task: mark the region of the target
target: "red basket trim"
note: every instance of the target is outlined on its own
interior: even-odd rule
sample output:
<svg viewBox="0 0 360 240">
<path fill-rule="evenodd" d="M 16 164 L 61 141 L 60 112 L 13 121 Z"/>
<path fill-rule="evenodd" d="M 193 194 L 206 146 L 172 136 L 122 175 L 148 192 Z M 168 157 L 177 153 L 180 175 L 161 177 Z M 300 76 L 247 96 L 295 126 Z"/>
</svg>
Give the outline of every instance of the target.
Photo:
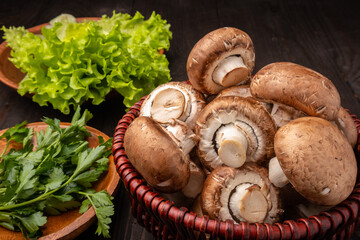
<svg viewBox="0 0 360 240">
<path fill-rule="evenodd" d="M 267 235 L 266 234 L 266 228 L 263 224 L 257 223 L 253 224 L 256 226 L 256 234 L 255 238 L 256 237 L 259 239 L 266 239 Z M 253 235 L 252 238 L 254 239 Z M 235 230 L 236 232 L 236 229 Z"/>
<path fill-rule="evenodd" d="M 299 223 L 303 223 L 305 225 L 307 234 L 306 233 L 307 238 L 305 239 L 313 239 L 318 231 L 319 231 L 319 227 L 320 229 L 318 222 L 316 220 L 312 221 L 308 219 L 299 219 L 298 221 Z"/>
<path fill-rule="evenodd" d="M 351 215 L 350 220 L 353 224 L 354 223 L 358 220 L 359 209 L 359 205 L 353 201 L 346 201 L 346 206 L 350 211 Z"/>
<path fill-rule="evenodd" d="M 116 165 L 118 168 L 118 172 L 123 181 L 124 181 L 126 181 L 122 178 L 124 174 L 123 172 L 127 169 L 129 169 L 134 170 L 133 166 L 130 163 L 126 162 L 117 162 L 120 163 Z M 128 183 L 126 183 L 124 182 L 124 183 L 128 185 Z"/>
<path fill-rule="evenodd" d="M 151 191 L 151 188 L 143 185 L 139 185 L 138 187 L 132 189 L 134 192 L 136 197 L 139 201 L 140 202 L 144 204 L 145 207 L 144 201 L 144 197 L 147 192 Z"/>
<path fill-rule="evenodd" d="M 160 217 L 158 208 L 160 204 L 164 201 L 165 201 L 165 199 L 159 196 L 157 196 L 153 198 L 151 202 L 151 209 L 155 217 L 156 215 L 157 219 L 159 219 L 160 222 Z"/>
<path fill-rule="evenodd" d="M 290 227 L 290 229 L 292 236 L 292 238 L 293 240 L 296 239 L 304 238 L 305 237 L 307 232 L 306 229 L 300 229 L 300 225 L 296 222 L 292 220 L 287 220 L 283 222 Z M 304 234 L 302 237 L 301 233 L 305 233 Z"/>
<path fill-rule="evenodd" d="M 192 212 L 189 212 L 189 214 L 184 215 L 183 223 L 185 226 L 190 239 L 196 239 L 193 229 L 194 229 L 194 225 L 196 216 L 197 215 Z"/>
<path fill-rule="evenodd" d="M 328 238 L 333 235 L 336 234 L 337 227 L 339 226 L 341 222 L 338 219 L 338 217 L 343 217 L 337 213 L 332 211 L 331 214 L 328 212 L 324 212 L 320 213 L 318 217 L 320 220 L 322 224 L 321 227 L 327 229 L 325 236 Z M 334 215 L 337 215 L 335 218 Z"/>
<path fill-rule="evenodd" d="M 167 226 L 172 233 L 176 233 L 176 230 L 174 224 L 174 218 L 173 221 L 168 221 L 169 215 L 169 211 L 174 207 L 174 203 L 170 201 L 166 200 L 162 202 L 161 202 L 158 207 L 159 215 L 161 222 Z"/>
<path fill-rule="evenodd" d="M 127 168 L 123 170 L 121 175 L 124 180 L 124 183 L 126 187 L 129 187 L 130 182 L 135 178 L 141 178 L 141 177 L 137 171 L 133 168 Z"/>
<path fill-rule="evenodd" d="M 281 239 L 289 239 L 291 238 L 286 238 L 286 234 L 285 227 L 283 224 L 279 223 L 276 223 L 273 225 L 279 229 Z"/>
<path fill-rule="evenodd" d="M 230 240 L 234 239 L 234 221 L 229 219 L 228 218 L 225 222 L 225 229 L 224 236 L 225 234 L 225 239 L 229 239 Z"/>
<path fill-rule="evenodd" d="M 182 239 L 188 239 L 189 237 L 188 233 L 186 230 L 184 225 L 183 224 L 184 217 L 185 215 L 188 211 L 188 209 L 182 207 L 178 210 L 180 211 L 170 211 L 169 214 L 174 214 L 176 215 L 171 217 L 175 219 L 175 226 Z"/>
<path fill-rule="evenodd" d="M 221 221 L 218 219 L 212 219 L 214 220 L 209 220 L 207 224 L 207 228 L 208 232 L 212 234 L 213 236 L 217 237 L 221 235 L 220 232 Z"/>
<path fill-rule="evenodd" d="M 209 221 L 209 217 L 206 215 L 202 216 L 204 217 L 198 217 L 195 219 L 195 223 L 194 226 L 195 230 L 202 232 L 206 232 L 207 226 Z M 221 229 L 220 230 L 221 232 Z"/>
<path fill-rule="evenodd" d="M 353 224 L 352 224 L 347 228 L 345 230 L 345 239 L 351 239 L 352 236 L 355 231 L 356 225 L 354 222 Z"/>
<path fill-rule="evenodd" d="M 247 222 L 241 222 L 239 225 L 241 226 L 240 230 L 237 230 L 235 226 L 238 224 L 234 225 L 234 233 L 235 239 L 240 238 L 238 237 L 243 237 L 245 239 L 250 239 L 251 233 L 250 228 L 254 227 L 256 225 L 252 226 Z"/>
</svg>

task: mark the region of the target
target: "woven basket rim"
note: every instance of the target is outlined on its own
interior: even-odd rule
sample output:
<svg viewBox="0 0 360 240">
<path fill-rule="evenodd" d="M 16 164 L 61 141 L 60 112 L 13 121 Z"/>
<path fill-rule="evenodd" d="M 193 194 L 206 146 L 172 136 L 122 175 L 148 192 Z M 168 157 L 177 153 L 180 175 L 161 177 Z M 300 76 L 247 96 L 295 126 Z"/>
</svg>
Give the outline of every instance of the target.
<svg viewBox="0 0 360 240">
<path fill-rule="evenodd" d="M 141 100 L 134 104 L 124 116 L 119 121 L 115 129 L 112 150 L 117 169 L 121 179 L 124 183 L 126 190 L 129 191 L 131 198 L 135 198 L 146 210 L 160 217 L 160 222 L 171 220 L 176 228 L 178 225 L 198 231 L 220 237 L 224 237 L 221 233 L 226 232 L 233 234 L 234 238 L 238 237 L 251 236 L 251 232 L 259 233 L 259 228 L 266 229 L 267 234 L 269 239 L 277 239 L 279 236 L 282 239 L 298 239 L 306 237 L 309 239 L 328 236 L 338 233 L 338 231 L 353 224 L 357 225 L 360 220 L 358 213 L 360 209 L 360 180 L 357 180 L 356 184 L 350 196 L 341 203 L 328 210 L 322 212 L 317 215 L 306 218 L 300 218 L 296 220 L 286 220 L 272 224 L 262 223 L 248 223 L 246 222 L 236 223 L 232 220 L 223 221 L 216 219 L 211 219 L 206 215 L 200 216 L 184 207 L 179 208 L 172 202 L 162 197 L 150 187 L 142 177 L 131 164 L 126 155 L 123 145 L 123 138 L 127 128 L 134 119 L 138 117 L 141 105 L 147 96 L 143 96 Z M 360 120 L 347 109 L 356 124 L 358 135 L 357 145 L 354 149 L 357 162 L 359 162 L 360 150 Z M 348 237 L 352 235 L 355 229 L 347 231 Z M 150 199 L 143 200 L 144 195 L 149 196 L 150 194 Z M 164 215 L 164 209 L 166 214 Z"/>
</svg>

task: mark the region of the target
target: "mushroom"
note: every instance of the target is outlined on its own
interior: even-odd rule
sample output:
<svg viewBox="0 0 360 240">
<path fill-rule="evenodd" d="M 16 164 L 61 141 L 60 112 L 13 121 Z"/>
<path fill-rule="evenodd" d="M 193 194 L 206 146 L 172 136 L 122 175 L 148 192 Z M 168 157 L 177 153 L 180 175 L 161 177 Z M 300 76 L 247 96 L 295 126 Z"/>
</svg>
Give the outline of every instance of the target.
<svg viewBox="0 0 360 240">
<path fill-rule="evenodd" d="M 158 122 L 162 124 L 168 124 L 171 118 L 177 119 L 186 123 L 192 128 L 193 128 L 198 114 L 205 105 L 205 100 L 203 95 L 192 87 L 191 85 L 183 82 L 169 82 L 159 86 L 152 91 L 147 97 L 142 104 L 140 112 L 140 116 L 144 116 L 151 117 Z"/>
<path fill-rule="evenodd" d="M 177 206 L 182 206 L 191 207 L 196 198 L 199 196 L 202 190 L 204 182 L 206 177 L 204 172 L 192 161 L 189 161 L 189 165 L 190 169 L 188 182 L 187 183 L 180 191 L 172 193 L 160 193 L 161 196 L 173 202 Z"/>
<path fill-rule="evenodd" d="M 246 98 L 247 97 L 252 97 L 250 90 L 250 85 L 235 85 L 237 86 L 232 86 L 224 89 L 219 92 L 216 97 L 229 96 L 237 96 Z"/>
<path fill-rule="evenodd" d="M 332 82 L 324 76 L 308 68 L 294 63 L 286 62 L 276 62 L 268 65 L 264 67 L 255 74 L 250 85 L 250 89 L 253 96 L 263 101 L 268 101 L 274 104 L 283 104 L 294 108 L 298 111 L 302 112 L 309 116 L 321 117 L 330 121 L 336 119 L 340 106 L 340 96 L 336 88 Z"/>
<path fill-rule="evenodd" d="M 296 206 L 297 213 L 299 214 L 301 218 L 308 218 L 308 217 L 320 214 L 322 212 L 330 210 L 332 206 L 325 206 L 314 204 L 310 202 L 304 202 L 306 203 L 301 203 L 297 205 Z"/>
<path fill-rule="evenodd" d="M 190 161 L 190 166 L 189 164 L 190 170 L 190 176 L 187 184 L 182 190 L 182 192 L 187 198 L 194 199 L 201 193 L 206 176 L 203 170 L 192 161 Z"/>
<path fill-rule="evenodd" d="M 240 168 L 233 168 L 225 166 L 220 166 L 213 170 L 210 175 L 206 178 L 201 196 L 201 204 L 204 214 L 208 214 L 210 218 L 218 218 L 221 220 L 231 219 L 237 222 L 246 221 L 251 223 L 260 222 L 268 223 L 272 224 L 279 220 L 279 218 L 283 211 L 281 208 L 277 188 L 272 185 L 268 178 L 268 174 L 266 169 L 253 163 L 246 163 Z"/>
<path fill-rule="evenodd" d="M 218 97 L 227 96 L 231 96 L 250 97 L 256 100 L 266 108 L 273 118 L 275 123 L 277 127 L 281 127 L 282 126 L 288 122 L 294 119 L 305 116 L 305 114 L 291 107 L 289 107 L 283 104 L 277 103 L 276 104 L 264 101 L 261 100 L 256 98 L 251 95 L 250 86 L 251 85 L 239 85 L 223 89 L 217 96 Z"/>
<path fill-rule="evenodd" d="M 235 96 L 226 96 L 215 99 L 206 106 L 200 114 L 196 122 L 195 131 L 199 140 L 198 145 L 197 152 L 203 166 L 211 170 L 223 164 L 233 167 L 240 167 L 245 161 L 256 162 L 261 162 L 274 156 L 273 143 L 273 139 L 276 131 L 276 127 L 270 115 L 260 103 L 250 98 L 243 98 Z"/>
<path fill-rule="evenodd" d="M 197 42 L 189 54 L 187 62 L 187 72 L 189 80 L 196 89 L 208 95 L 216 94 L 223 89 L 234 85 L 245 84 L 249 82 L 255 63 L 255 53 L 253 43 L 248 34 L 238 29 L 229 27 L 224 27 L 210 32 Z"/>
<path fill-rule="evenodd" d="M 352 147 L 354 148 L 357 142 L 358 136 L 358 132 L 355 123 L 352 118 L 350 114 L 342 107 L 340 107 L 337 118 L 336 117 L 335 124 L 338 128 L 345 136 L 348 140 Z"/>
<path fill-rule="evenodd" d="M 340 130 L 328 121 L 324 119 L 316 117 L 303 117 L 292 121 L 279 129 L 275 135 L 274 146 L 276 157 L 270 160 L 269 167 L 269 177 L 272 183 L 278 187 L 282 187 L 289 181 L 298 193 L 310 201 L 316 204 L 328 206 L 336 205 L 347 198 L 351 193 L 355 185 L 357 173 L 357 166 L 354 152 L 350 144 Z"/>
<path fill-rule="evenodd" d="M 188 182 L 190 173 L 189 160 L 190 162 L 189 153 L 195 145 L 195 136 L 184 123 L 180 123 L 174 120 L 168 129 L 163 127 L 152 118 L 140 116 L 131 123 L 125 133 L 124 140 L 124 145 L 125 151 L 131 163 L 144 178 L 147 182 L 157 190 L 163 192 L 174 192 L 179 191 L 185 187 Z"/>
</svg>

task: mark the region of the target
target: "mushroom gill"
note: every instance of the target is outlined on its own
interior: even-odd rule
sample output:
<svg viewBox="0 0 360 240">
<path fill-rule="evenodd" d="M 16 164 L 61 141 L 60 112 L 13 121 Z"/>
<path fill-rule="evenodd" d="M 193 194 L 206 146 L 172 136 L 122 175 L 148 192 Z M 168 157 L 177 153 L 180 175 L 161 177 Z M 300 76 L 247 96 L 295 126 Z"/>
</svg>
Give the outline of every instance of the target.
<svg viewBox="0 0 360 240">
<path fill-rule="evenodd" d="M 176 119 L 186 123 L 190 128 L 194 128 L 194 123 L 199 113 L 205 105 L 205 100 L 203 95 L 192 87 L 191 85 L 183 82 L 169 82 L 159 86 L 152 91 L 147 97 L 144 101 L 141 107 L 140 112 L 140 116 L 145 116 L 153 118 L 156 121 L 163 125 L 167 125 L 172 119 Z"/>
<path fill-rule="evenodd" d="M 268 179 L 266 169 L 253 163 L 246 163 L 240 168 L 233 168 L 225 166 L 219 166 L 206 178 L 201 196 L 202 206 L 203 211 L 211 217 L 217 217 L 221 220 L 232 219 L 237 222 L 244 221 L 252 223 L 258 222 L 273 223 L 279 218 L 282 211 L 278 196 L 278 190 L 272 185 Z"/>
<path fill-rule="evenodd" d="M 275 134 L 276 127 L 271 117 L 264 107 L 258 102 L 252 99 L 233 96 L 225 96 L 215 99 L 209 103 L 200 114 L 196 123 L 195 132 L 199 139 L 198 147 L 197 151 L 199 158 L 205 167 L 211 170 L 223 164 L 233 167 L 239 167 L 246 162 L 261 162 L 273 156 L 273 138 Z"/>
<path fill-rule="evenodd" d="M 229 27 L 225 27 L 214 30 L 206 35 L 197 42 L 189 54 L 187 62 L 187 72 L 189 80 L 196 89 L 207 95 L 213 95 L 218 93 L 224 88 L 236 85 L 246 84 L 250 81 L 251 75 L 255 65 L 255 52 L 253 43 L 249 35 L 239 29 Z"/>
</svg>

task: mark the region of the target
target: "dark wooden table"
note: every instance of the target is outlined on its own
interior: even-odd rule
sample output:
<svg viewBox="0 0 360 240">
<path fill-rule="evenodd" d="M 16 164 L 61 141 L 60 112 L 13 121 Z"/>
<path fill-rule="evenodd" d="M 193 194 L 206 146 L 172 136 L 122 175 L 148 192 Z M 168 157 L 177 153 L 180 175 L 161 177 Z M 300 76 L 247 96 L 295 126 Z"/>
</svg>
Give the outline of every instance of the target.
<svg viewBox="0 0 360 240">
<path fill-rule="evenodd" d="M 36 1 L 0 0 L 0 25 L 31 27 L 46 22 L 62 13 L 70 13 L 77 17 L 97 17 L 104 14 L 111 15 L 113 11 L 133 14 L 137 11 L 141 12 L 147 19 L 154 10 L 170 23 L 173 36 L 170 49 L 166 54 L 170 62 L 171 75 L 174 81 L 182 81 L 187 79 L 186 68 L 187 57 L 194 44 L 207 33 L 219 27 L 228 26 L 240 28 L 249 34 L 253 40 L 256 51 L 256 63 L 255 72 L 267 64 L 278 61 L 291 61 L 311 68 L 323 74 L 333 81 L 340 93 L 343 107 L 348 108 L 353 113 L 360 117 L 360 18 L 359 9 L 360 5 L 358 1 L 306 1 L 300 0 L 290 1 L 252 0 L 223 1 L 209 0 L 205 1 L 165 0 L 154 1 L 146 0 L 108 0 Z M 0 83 L 0 129 L 9 127 L 24 120 L 31 122 L 40 121 L 43 116 L 55 117 L 63 121 L 69 121 L 71 116 L 64 115 L 50 107 L 41 107 L 28 98 L 22 97 L 15 91 Z M 116 211 L 111 228 L 112 239 L 154 239 L 151 235 L 138 225 L 130 213 L 130 205 L 125 189 L 121 183 L 114 200 Z M 98 106 L 87 106 L 95 116 L 88 124 L 112 136 L 117 123 L 125 112 L 121 97 L 107 101 Z M 93 225 L 76 239 L 103 239 L 94 235 L 97 226 Z M 354 239 L 360 239 L 355 234 Z"/>
</svg>

